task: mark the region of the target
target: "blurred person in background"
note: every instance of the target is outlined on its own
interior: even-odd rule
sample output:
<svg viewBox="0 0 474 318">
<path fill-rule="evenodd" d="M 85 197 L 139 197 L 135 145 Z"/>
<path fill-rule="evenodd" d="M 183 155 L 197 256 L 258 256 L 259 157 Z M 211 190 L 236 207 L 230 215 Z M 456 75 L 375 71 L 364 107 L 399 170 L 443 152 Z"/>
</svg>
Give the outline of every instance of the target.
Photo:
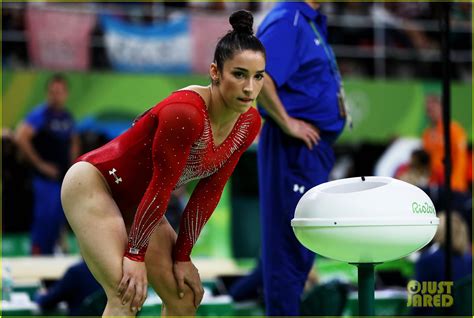
<svg viewBox="0 0 474 318">
<path fill-rule="evenodd" d="M 317 185 L 328 181 L 329 174 L 335 162 L 332 146 L 344 128 L 346 115 L 342 87 L 342 82 L 335 57 L 327 40 L 327 29 L 326 18 L 319 10 L 320 4 L 314 1 L 277 3 L 265 18 L 256 33 L 267 51 L 267 77 L 258 100 L 259 111 L 265 119 L 258 146 L 259 189 L 262 233 L 262 261 L 258 268 L 249 276 L 256 282 L 255 275 L 263 275 L 264 296 L 267 315 L 299 315 L 301 296 L 304 286 L 314 262 L 315 254 L 301 245 L 295 236 L 290 224 L 297 203 L 306 191 Z"/>
<path fill-rule="evenodd" d="M 230 1 L 218 0 L 216 1 L 195 1 L 197 2 L 192 1 L 188 3 L 188 6 L 193 9 L 212 11 L 217 12 L 221 11 L 230 12 L 238 10 L 248 10 L 252 12 L 258 11 L 260 4 L 259 2 L 251 1 Z"/>
<path fill-rule="evenodd" d="M 100 290 L 100 286 L 91 273 L 84 261 L 82 259 L 81 261 L 69 267 L 63 277 L 57 281 L 50 288 L 42 288 L 38 293 L 35 300 L 43 311 L 55 309 L 60 302 L 66 302 L 69 316 L 79 316 L 81 308 L 85 299 L 89 296 Z"/>
<path fill-rule="evenodd" d="M 31 229 L 32 254 L 53 254 L 61 234 L 65 221 L 60 199 L 61 181 L 71 163 L 79 154 L 79 138 L 75 130 L 75 123 L 73 117 L 66 108 L 66 103 L 68 96 L 68 82 L 62 74 L 55 74 L 47 81 L 47 100 L 33 109 L 19 125 L 17 129 L 15 138 L 19 148 L 32 165 L 34 169 L 34 176 L 32 181 L 34 196 L 33 221 Z"/>
<path fill-rule="evenodd" d="M 217 205 L 225 185 L 243 152 L 250 146 L 260 129 L 260 116 L 252 105 L 262 88 L 265 69 L 265 48 L 253 34 L 253 17 L 250 12 L 241 10 L 232 14 L 229 20 L 233 28 L 218 42 L 209 72 L 213 83 L 207 86 L 190 86 L 175 92 L 137 118 L 131 128 L 107 144 L 80 157 L 67 173 L 63 183 L 61 197 L 66 216 L 79 242 L 82 254 L 89 268 L 106 293 L 107 299 L 104 316 L 122 315 L 135 316 L 146 299 L 148 280 L 163 301 L 162 315 L 194 315 L 203 297 L 203 290 L 198 272 L 190 257 L 192 249 L 202 229 Z M 164 216 L 173 189 L 195 179 L 200 179 L 192 194 L 181 219 L 178 236 Z"/>
<path fill-rule="evenodd" d="M 418 19 L 427 18 L 432 18 L 433 14 L 430 4 L 421 2 L 409 3 L 388 2 L 377 5 L 372 8 L 372 16 L 374 20 L 380 23 L 386 28 L 387 36 L 387 40 L 396 47 L 411 48 L 418 50 L 437 49 L 440 45 L 426 33 L 419 25 Z"/>
<path fill-rule="evenodd" d="M 25 68 L 28 64 L 28 54 L 26 42 L 20 41 L 5 41 L 5 38 L 8 37 L 8 31 L 19 32 L 25 32 L 25 23 L 24 10 L 27 4 L 25 3 L 10 3 L 7 5 L 3 2 L 1 11 L 2 19 L 2 66 L 5 68 L 12 67 Z"/>
<path fill-rule="evenodd" d="M 33 199 L 31 187 L 31 176 L 29 164 L 19 153 L 18 147 L 15 141 L 15 135 L 13 130 L 3 127 L 1 133 L 2 141 L 1 150 L 2 170 L 1 174 L 2 186 L 2 228 L 3 234 L 14 232 L 29 232 L 32 220 Z M 4 250 L 5 253 L 5 246 L 3 246 Z"/>
<path fill-rule="evenodd" d="M 420 282 L 438 282 L 445 281 L 445 259 L 446 225 L 446 216 L 445 212 L 438 213 L 439 223 L 437 231 L 433 239 L 433 243 L 428 249 L 424 249 L 415 264 L 415 279 Z M 469 230 L 467 224 L 457 212 L 453 211 L 451 215 L 452 251 L 453 255 L 452 262 L 452 279 L 455 282 L 472 274 L 472 258 L 471 245 L 469 237 Z M 435 307 L 414 307 L 411 314 L 416 315 L 431 315 L 435 314 Z"/>
<path fill-rule="evenodd" d="M 422 137 L 423 147 L 430 157 L 431 174 L 430 179 L 430 185 L 435 185 L 440 187 L 444 187 L 444 165 L 443 161 L 444 155 L 444 136 L 442 118 L 442 108 L 440 95 L 431 94 L 426 96 L 425 101 L 425 107 L 427 116 L 429 120 L 430 126 L 424 130 Z M 451 157 L 452 163 L 451 186 L 454 191 L 463 192 L 468 191 L 467 176 L 468 154 L 467 137 L 465 131 L 459 123 L 453 121 L 450 123 L 451 145 Z"/>
<path fill-rule="evenodd" d="M 451 20 L 451 26 L 450 45 L 452 51 L 459 50 L 458 52 L 465 52 L 471 56 L 472 48 L 472 1 L 467 2 L 458 2 L 450 4 L 452 9 Z M 472 82 L 472 59 L 468 59 L 462 63 L 455 65 L 457 72 L 453 72 L 458 77 L 467 82 Z"/>
<path fill-rule="evenodd" d="M 430 160 L 429 156 L 425 151 L 421 149 L 417 149 L 411 153 L 410 160 L 408 163 L 404 164 L 397 168 L 396 172 L 394 177 L 403 181 L 410 183 L 419 187 L 424 188 L 428 187 L 430 175 Z"/>
<path fill-rule="evenodd" d="M 187 196 L 186 189 L 185 185 L 175 189 L 171 194 L 170 198 L 165 215 L 166 219 L 170 224 L 173 229 L 177 232 L 179 231 L 179 224 L 187 202 L 189 198 Z"/>
</svg>

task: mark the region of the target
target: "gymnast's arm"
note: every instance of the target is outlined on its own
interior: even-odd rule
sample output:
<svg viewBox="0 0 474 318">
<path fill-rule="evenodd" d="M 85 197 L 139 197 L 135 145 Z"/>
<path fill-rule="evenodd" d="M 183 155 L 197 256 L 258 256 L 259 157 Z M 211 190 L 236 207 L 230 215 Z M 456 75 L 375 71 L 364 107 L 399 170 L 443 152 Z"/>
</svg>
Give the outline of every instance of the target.
<svg viewBox="0 0 474 318">
<path fill-rule="evenodd" d="M 125 257 L 143 263 L 150 236 L 164 214 L 172 191 L 178 182 L 186 163 L 192 144 L 202 135 L 204 118 L 202 113 L 195 106 L 174 104 L 165 106 L 158 114 L 158 123 L 152 146 L 153 172 L 151 180 L 139 205 L 132 226 L 129 237 L 128 246 Z"/>
<path fill-rule="evenodd" d="M 164 215 L 172 191 L 179 179 L 185 166 L 192 145 L 202 133 L 204 124 L 204 114 L 195 106 L 188 104 L 171 104 L 161 108 L 157 114 L 151 113 L 147 116 L 155 116 L 158 122 L 152 146 L 153 171 L 151 180 L 139 205 L 129 235 L 128 246 L 123 259 L 123 275 L 117 291 L 125 302 L 131 299 L 136 290 L 146 296 L 146 271 L 144 260 L 150 237 L 156 227 Z M 140 305 L 135 300 L 131 305 Z M 140 295 L 134 299 L 141 298 Z"/>
<path fill-rule="evenodd" d="M 202 296 L 202 288 L 200 283 L 200 279 L 190 260 L 191 251 L 202 229 L 214 211 L 219 201 L 225 185 L 233 172 L 242 154 L 252 143 L 259 131 L 260 127 L 260 119 L 257 112 L 255 111 L 247 138 L 240 148 L 236 150 L 218 171 L 212 175 L 199 181 L 186 207 L 180 222 L 180 228 L 176 244 L 173 251 L 174 261 L 174 272 L 178 285 L 179 290 L 183 292 L 185 283 L 189 285 L 194 292 L 196 307 L 200 303 Z"/>
</svg>

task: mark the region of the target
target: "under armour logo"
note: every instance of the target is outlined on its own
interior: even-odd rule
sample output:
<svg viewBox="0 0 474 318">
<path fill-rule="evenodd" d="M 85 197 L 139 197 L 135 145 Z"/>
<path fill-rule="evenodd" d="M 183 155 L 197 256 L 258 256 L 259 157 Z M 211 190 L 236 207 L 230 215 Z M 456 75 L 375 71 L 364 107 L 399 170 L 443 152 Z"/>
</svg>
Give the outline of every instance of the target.
<svg viewBox="0 0 474 318">
<path fill-rule="evenodd" d="M 318 46 L 320 45 L 320 43 L 319 39 L 314 39 L 315 44 Z"/>
<path fill-rule="evenodd" d="M 303 186 L 299 186 L 298 184 L 294 184 L 293 189 L 294 192 L 300 192 L 302 195 L 305 191 L 305 187 Z"/>
<path fill-rule="evenodd" d="M 117 176 L 116 174 L 117 170 L 114 168 L 111 170 L 109 170 L 109 175 L 113 175 L 115 179 L 115 183 L 120 184 L 118 183 L 122 182 L 122 178 Z"/>
</svg>

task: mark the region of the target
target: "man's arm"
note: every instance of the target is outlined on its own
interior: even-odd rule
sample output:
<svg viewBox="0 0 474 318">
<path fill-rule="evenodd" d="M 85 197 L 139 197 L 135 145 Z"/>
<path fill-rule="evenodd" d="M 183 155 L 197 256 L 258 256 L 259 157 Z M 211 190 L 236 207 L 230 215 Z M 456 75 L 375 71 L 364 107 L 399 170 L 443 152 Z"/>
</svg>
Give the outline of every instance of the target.
<svg viewBox="0 0 474 318">
<path fill-rule="evenodd" d="M 78 134 L 76 133 L 74 133 L 71 138 L 70 160 L 72 163 L 80 154 L 80 139 Z"/>
<path fill-rule="evenodd" d="M 17 129 L 15 135 L 15 140 L 20 149 L 31 163 L 34 167 L 42 173 L 53 179 L 57 179 L 59 176 L 59 172 L 58 168 L 54 165 L 43 160 L 33 146 L 32 141 L 36 133 L 34 128 L 29 124 L 25 122 L 22 122 Z"/>
<path fill-rule="evenodd" d="M 272 78 L 267 74 L 264 80 L 263 87 L 259 95 L 258 100 L 259 104 L 265 108 L 269 115 L 285 133 L 295 138 L 300 139 L 305 142 L 309 149 L 312 149 L 313 145 L 317 144 L 320 138 L 318 129 L 312 125 L 306 122 L 289 116 L 280 98 L 279 98 L 275 84 Z"/>
</svg>

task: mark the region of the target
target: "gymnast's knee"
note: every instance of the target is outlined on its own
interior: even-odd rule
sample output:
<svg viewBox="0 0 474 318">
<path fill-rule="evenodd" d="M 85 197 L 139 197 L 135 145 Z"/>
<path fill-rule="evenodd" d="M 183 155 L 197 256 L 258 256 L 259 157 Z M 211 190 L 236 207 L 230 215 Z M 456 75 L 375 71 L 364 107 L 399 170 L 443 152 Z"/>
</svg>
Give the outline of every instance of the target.
<svg viewBox="0 0 474 318">
<path fill-rule="evenodd" d="M 182 299 L 177 298 L 175 299 L 163 300 L 166 315 L 171 316 L 195 316 L 197 309 L 194 305 L 194 297 L 192 292 L 190 292 Z"/>
</svg>

